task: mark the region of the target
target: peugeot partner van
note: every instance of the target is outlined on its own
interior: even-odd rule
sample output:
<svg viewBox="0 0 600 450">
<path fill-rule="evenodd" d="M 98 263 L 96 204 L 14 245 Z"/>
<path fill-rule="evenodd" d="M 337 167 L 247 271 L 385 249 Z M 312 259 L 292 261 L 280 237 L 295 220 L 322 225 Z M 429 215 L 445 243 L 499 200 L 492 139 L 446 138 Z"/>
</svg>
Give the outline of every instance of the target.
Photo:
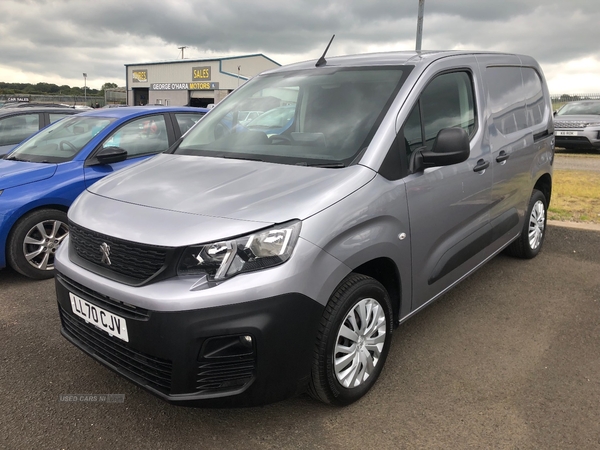
<svg viewBox="0 0 600 450">
<path fill-rule="evenodd" d="M 552 114 L 547 87 L 540 67 L 532 57 L 494 53 L 445 51 L 388 53 L 340 57 L 291 65 L 262 73 L 228 96 L 166 153 L 109 176 L 86 189 L 68 211 L 70 233 L 56 254 L 56 289 L 63 336 L 98 361 L 156 395 L 175 404 L 214 406 L 265 404 L 305 391 L 322 402 L 345 406 L 366 394 L 379 377 L 390 349 L 392 331 L 503 250 L 522 258 L 534 258 L 541 250 L 546 229 L 546 213 L 551 197 L 554 144 Z M 283 108 L 293 108 L 292 120 L 281 127 L 247 128 L 237 117 L 240 111 Z"/>
</svg>

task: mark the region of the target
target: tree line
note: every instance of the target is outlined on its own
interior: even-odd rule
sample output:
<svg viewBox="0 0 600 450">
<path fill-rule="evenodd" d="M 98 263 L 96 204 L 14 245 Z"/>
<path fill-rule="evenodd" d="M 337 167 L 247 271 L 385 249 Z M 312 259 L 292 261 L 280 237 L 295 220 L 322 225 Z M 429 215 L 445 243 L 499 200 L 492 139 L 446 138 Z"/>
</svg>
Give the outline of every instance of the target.
<svg viewBox="0 0 600 450">
<path fill-rule="evenodd" d="M 60 86 L 55 84 L 42 82 L 34 84 L 28 83 L 12 83 L 0 82 L 0 94 L 30 94 L 53 95 L 84 96 L 84 87 L 71 86 L 65 85 Z M 117 88 L 117 84 L 108 82 L 103 84 L 100 90 L 87 87 L 85 90 L 85 94 L 92 96 L 104 96 L 104 92 L 106 89 Z"/>
</svg>

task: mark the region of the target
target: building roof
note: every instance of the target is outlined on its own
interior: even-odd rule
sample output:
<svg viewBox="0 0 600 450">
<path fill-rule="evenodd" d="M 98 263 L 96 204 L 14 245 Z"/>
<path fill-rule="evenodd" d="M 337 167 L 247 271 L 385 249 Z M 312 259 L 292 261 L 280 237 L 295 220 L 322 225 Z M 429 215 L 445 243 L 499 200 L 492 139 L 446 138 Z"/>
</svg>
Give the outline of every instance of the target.
<svg viewBox="0 0 600 450">
<path fill-rule="evenodd" d="M 232 60 L 236 59 L 240 59 L 259 56 L 264 58 L 269 61 L 279 66 L 282 65 L 260 53 L 252 54 L 227 57 L 219 57 L 196 59 L 180 59 L 168 61 L 162 61 L 135 63 L 125 64 L 126 67 L 132 66 L 149 65 L 167 64 L 188 63 L 197 63 L 216 61 Z"/>
</svg>

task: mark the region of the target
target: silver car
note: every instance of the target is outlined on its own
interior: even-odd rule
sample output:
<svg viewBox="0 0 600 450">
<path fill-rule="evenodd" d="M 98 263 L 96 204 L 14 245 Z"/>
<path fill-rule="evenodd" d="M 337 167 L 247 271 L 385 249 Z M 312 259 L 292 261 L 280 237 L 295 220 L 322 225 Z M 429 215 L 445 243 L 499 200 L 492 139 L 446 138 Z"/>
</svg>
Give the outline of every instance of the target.
<svg viewBox="0 0 600 450">
<path fill-rule="evenodd" d="M 548 90 L 539 65 L 530 56 L 449 51 L 388 53 L 330 58 L 283 67 L 260 74 L 223 100 L 170 151 L 107 177 L 87 189 L 69 210 L 70 234 L 56 254 L 56 288 L 63 336 L 101 363 L 170 403 L 203 406 L 254 405 L 277 401 L 305 391 L 321 401 L 344 406 L 364 396 L 379 377 L 390 349 L 393 329 L 438 298 L 501 251 L 529 259 L 539 254 L 544 240 L 547 208 L 551 197 L 554 134 Z M 291 120 L 278 129 L 247 128 L 239 119 L 241 111 L 258 110 L 265 105 L 292 108 Z"/>
<path fill-rule="evenodd" d="M 600 151 L 600 100 L 581 101 L 571 102 L 564 105 L 555 113 L 554 124 L 556 139 L 556 146 L 568 149 L 594 149 Z"/>
</svg>

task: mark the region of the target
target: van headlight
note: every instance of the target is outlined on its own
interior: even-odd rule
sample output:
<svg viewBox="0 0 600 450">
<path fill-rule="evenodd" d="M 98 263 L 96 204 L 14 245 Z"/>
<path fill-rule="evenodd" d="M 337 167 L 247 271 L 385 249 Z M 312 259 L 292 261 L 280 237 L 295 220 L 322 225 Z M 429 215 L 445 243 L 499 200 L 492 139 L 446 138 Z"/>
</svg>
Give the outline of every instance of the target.
<svg viewBox="0 0 600 450">
<path fill-rule="evenodd" d="M 299 236 L 301 225 L 301 221 L 293 221 L 242 237 L 201 245 L 196 245 L 186 248 L 180 260 L 178 267 L 178 275 L 198 275 L 207 274 L 208 278 L 216 281 L 228 279 L 237 274 L 272 267 L 283 263 L 289 259 L 291 255 Z"/>
</svg>

